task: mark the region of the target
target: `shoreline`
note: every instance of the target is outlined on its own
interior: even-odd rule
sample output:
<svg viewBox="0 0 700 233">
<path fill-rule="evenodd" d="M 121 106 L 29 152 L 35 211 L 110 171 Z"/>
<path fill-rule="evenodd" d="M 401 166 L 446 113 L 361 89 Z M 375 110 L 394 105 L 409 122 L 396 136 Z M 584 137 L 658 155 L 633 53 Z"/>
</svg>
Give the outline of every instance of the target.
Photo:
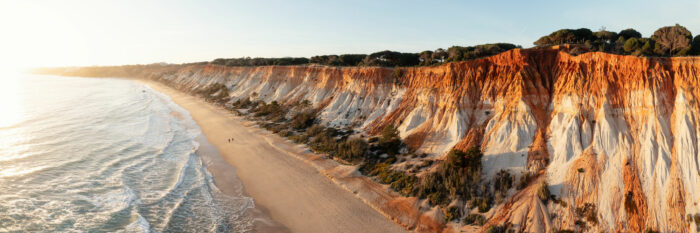
<svg viewBox="0 0 700 233">
<path fill-rule="evenodd" d="M 132 79 L 170 97 L 172 101 L 187 110 L 200 127 L 205 138 L 218 152 L 219 158 L 205 159 L 207 168 L 214 178 L 215 183 L 224 185 L 234 172 L 239 179 L 246 195 L 254 199 L 255 206 L 250 213 L 255 219 L 253 228 L 255 232 L 406 232 L 405 228 L 414 228 L 416 224 L 405 216 L 417 220 L 422 217 L 412 203 L 401 200 L 392 204 L 397 198 L 383 187 L 358 174 L 355 167 L 341 165 L 310 152 L 305 148 L 255 126 L 254 123 L 243 120 L 227 111 L 203 100 L 157 82 L 149 80 Z M 386 205 L 395 211 L 387 212 Z M 227 138 L 234 138 L 233 142 L 228 143 Z M 273 219 L 266 220 L 264 216 L 269 216 Z M 218 187 L 225 192 L 226 187 Z"/>
<path fill-rule="evenodd" d="M 209 142 L 203 133 L 194 139 L 200 144 L 197 153 L 204 164 L 206 170 L 210 173 L 217 188 L 223 193 L 230 196 L 242 196 L 252 198 L 254 206 L 250 208 L 246 209 L 244 216 L 252 219 L 252 232 L 275 232 L 286 233 L 292 231 L 270 217 L 269 211 L 262 206 L 256 205 L 253 197 L 247 193 L 242 183 L 236 174 L 236 168 L 226 162 L 220 154 L 217 148 Z"/>
</svg>

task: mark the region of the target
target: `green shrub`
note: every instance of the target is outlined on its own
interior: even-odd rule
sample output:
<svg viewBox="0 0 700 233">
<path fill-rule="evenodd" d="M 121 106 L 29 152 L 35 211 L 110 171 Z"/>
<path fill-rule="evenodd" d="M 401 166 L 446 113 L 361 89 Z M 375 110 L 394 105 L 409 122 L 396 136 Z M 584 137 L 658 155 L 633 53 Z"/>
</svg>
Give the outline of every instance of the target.
<svg viewBox="0 0 700 233">
<path fill-rule="evenodd" d="M 310 127 L 306 130 L 306 134 L 308 137 L 312 137 L 315 136 L 319 134 L 325 130 L 325 127 L 324 127 L 320 125 L 314 125 Z"/>
<path fill-rule="evenodd" d="M 446 209 L 442 209 L 444 217 L 445 222 L 450 222 L 461 217 L 461 214 L 458 207 L 454 206 L 451 206 Z"/>
<path fill-rule="evenodd" d="M 467 225 L 477 225 L 481 226 L 485 224 L 486 223 L 486 219 L 483 215 L 477 214 L 468 214 L 463 221 L 464 224 Z"/>
<path fill-rule="evenodd" d="M 623 47 L 626 52 L 633 52 L 641 48 L 641 46 L 642 46 L 637 38 L 629 38 L 625 43 Z"/>
<path fill-rule="evenodd" d="M 270 102 L 272 103 L 267 104 L 263 102 L 254 106 L 249 110 L 253 115 L 255 117 L 264 117 L 269 120 L 277 121 L 277 122 L 281 121 L 286 120 L 284 116 L 285 116 L 288 110 L 275 101 Z"/>
<path fill-rule="evenodd" d="M 393 125 L 388 125 L 383 128 L 380 139 L 378 141 L 380 147 L 388 154 L 392 156 L 398 154 L 401 146 L 401 142 L 398 131 Z"/>
<path fill-rule="evenodd" d="M 491 207 L 488 202 L 488 201 L 482 198 L 477 199 L 481 201 L 478 202 L 478 211 L 481 213 L 485 213 L 489 211 Z"/>
<path fill-rule="evenodd" d="M 337 155 L 341 159 L 352 162 L 357 162 L 362 160 L 365 156 L 369 147 L 367 143 L 363 139 L 359 138 L 354 138 L 349 140 L 348 140 L 338 144 Z"/>
<path fill-rule="evenodd" d="M 394 171 L 394 174 L 395 173 L 393 177 L 398 177 L 398 179 L 397 179 L 392 182 L 391 183 L 390 187 L 404 196 L 408 196 L 413 194 L 418 181 L 417 177 L 413 175 L 406 175 L 405 173 L 401 172 Z"/>
<path fill-rule="evenodd" d="M 597 223 L 597 209 L 595 205 L 596 204 L 589 203 L 585 203 L 582 207 L 578 207 L 575 209 L 575 213 L 578 218 L 585 218 L 585 220 L 596 225 Z"/>
<path fill-rule="evenodd" d="M 689 55 L 693 55 L 695 56 L 700 55 L 700 35 L 696 35 L 693 39 L 691 46 L 691 51 L 690 49 Z"/>
<path fill-rule="evenodd" d="M 640 54 L 647 55 L 651 55 L 654 53 L 655 43 L 653 40 L 647 39 L 646 39 L 643 46 L 642 47 L 639 51 Z"/>
<path fill-rule="evenodd" d="M 641 38 L 641 33 L 640 33 L 634 29 L 630 28 L 622 30 L 618 34 L 618 36 L 624 38 L 622 39 L 626 40 L 630 38 Z"/>
<path fill-rule="evenodd" d="M 498 192 L 501 196 L 505 197 L 507 194 L 508 190 L 512 187 L 513 183 L 513 178 L 511 174 L 506 170 L 503 170 L 503 169 L 498 172 L 494 178 L 494 187 L 497 193 Z"/>
<path fill-rule="evenodd" d="M 252 107 L 253 103 L 250 99 L 251 98 L 243 98 L 235 101 L 232 105 L 234 109 L 240 109 Z"/>
<path fill-rule="evenodd" d="M 305 129 L 312 126 L 316 118 L 316 113 L 313 111 L 306 111 L 298 113 L 292 118 L 292 119 L 291 123 L 290 123 L 293 128 L 299 130 Z"/>
<path fill-rule="evenodd" d="M 292 135 L 292 133 L 288 130 L 285 129 L 285 130 L 278 131 L 280 132 L 278 134 L 283 137 L 288 137 Z"/>
<path fill-rule="evenodd" d="M 472 147 L 465 152 L 458 150 L 453 150 L 448 153 L 446 160 L 442 162 L 435 171 L 425 175 L 421 181 L 418 190 L 418 196 L 422 198 L 427 197 L 432 194 L 438 194 L 438 196 L 432 195 L 433 199 L 438 200 L 442 198 L 459 198 L 463 200 L 469 200 L 473 197 L 482 196 L 489 196 L 488 189 L 481 185 L 482 181 L 481 176 L 481 159 L 483 155 L 478 147 Z M 437 201 L 431 201 L 431 204 L 444 204 L 443 202 Z"/>
<path fill-rule="evenodd" d="M 199 94 L 203 96 L 207 101 L 214 102 L 220 102 L 228 100 L 229 96 L 228 89 L 225 84 L 215 83 L 210 85 L 206 88 L 200 91 L 199 90 Z"/>
<path fill-rule="evenodd" d="M 505 233 L 507 229 L 507 227 L 503 225 L 493 225 L 489 227 L 488 227 L 486 231 L 486 233 Z"/>
<path fill-rule="evenodd" d="M 359 169 L 363 172 L 363 174 L 370 176 L 378 176 L 379 180 L 383 183 L 389 183 L 388 180 L 384 182 L 384 177 L 385 177 L 389 176 L 386 174 L 389 170 L 389 164 L 383 163 L 378 163 L 374 164 L 372 163 L 368 163 L 364 165 Z"/>
<path fill-rule="evenodd" d="M 476 207 L 477 209 L 480 213 L 484 213 L 489 211 L 491 207 L 489 201 L 488 197 L 473 197 L 469 202 L 469 207 L 472 208 Z"/>
<path fill-rule="evenodd" d="M 414 175 L 409 175 L 402 171 L 397 171 L 390 169 L 390 165 L 384 162 L 380 163 L 367 162 L 360 165 L 359 169 L 361 173 L 366 175 L 375 177 L 380 183 L 389 184 L 392 189 L 396 191 L 405 196 L 411 195 L 415 193 L 416 188 L 418 184 L 418 178 Z"/>
<path fill-rule="evenodd" d="M 438 192 L 433 192 L 428 195 L 428 198 L 431 205 L 436 206 L 441 205 L 445 205 L 449 202 L 447 198 L 444 193 Z"/>
<path fill-rule="evenodd" d="M 278 133 L 284 130 L 287 130 L 287 128 L 285 124 L 270 124 L 270 126 L 268 129 L 266 126 L 266 128 L 274 133 Z"/>
<path fill-rule="evenodd" d="M 315 151 L 328 153 L 335 152 L 337 147 L 337 141 L 334 137 L 333 131 L 326 129 L 312 137 L 309 141 L 309 146 Z"/>
<path fill-rule="evenodd" d="M 607 42 L 611 42 L 617 39 L 618 38 L 618 34 L 614 32 L 608 31 L 605 30 L 605 28 L 594 33 L 594 36 L 597 38 Z"/>
<path fill-rule="evenodd" d="M 585 28 L 578 29 L 563 29 L 553 32 L 546 36 L 540 38 L 533 44 L 540 47 L 545 47 L 549 46 L 565 44 L 582 44 L 587 41 L 594 40 L 596 39 L 593 34 L 592 30 Z"/>
<path fill-rule="evenodd" d="M 290 137 L 290 139 L 296 143 L 303 144 L 307 143 L 308 139 L 308 136 L 305 134 L 297 134 Z"/>
<path fill-rule="evenodd" d="M 524 189 L 529 183 L 532 177 L 531 173 L 530 172 L 526 172 L 522 174 L 521 175 L 518 182 L 516 186 L 517 189 L 520 190 Z"/>
<path fill-rule="evenodd" d="M 550 193 L 547 182 L 543 180 L 542 183 L 541 181 L 537 190 L 537 195 L 540 200 L 546 203 L 551 197 L 550 198 Z"/>
</svg>

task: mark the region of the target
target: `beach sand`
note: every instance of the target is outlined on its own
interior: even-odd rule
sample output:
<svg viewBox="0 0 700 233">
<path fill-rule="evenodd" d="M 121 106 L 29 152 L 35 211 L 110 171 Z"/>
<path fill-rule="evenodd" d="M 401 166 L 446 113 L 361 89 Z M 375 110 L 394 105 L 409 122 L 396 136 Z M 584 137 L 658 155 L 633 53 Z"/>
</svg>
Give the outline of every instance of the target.
<svg viewBox="0 0 700 233">
<path fill-rule="evenodd" d="M 406 230 L 369 206 L 351 192 L 336 184 L 310 164 L 292 153 L 306 150 L 303 146 L 297 145 L 257 127 L 253 124 L 221 108 L 157 82 L 140 80 L 155 90 L 167 95 L 177 104 L 187 110 L 201 128 L 208 142 L 212 144 L 227 164 L 215 158 L 204 158 L 217 186 L 224 192 L 236 192 L 227 186 L 233 170 L 242 183 L 247 194 L 255 199 L 255 211 L 263 212 L 255 215 L 261 216 L 270 215 L 275 221 L 257 218 L 254 224 L 254 232 L 406 232 Z"/>
</svg>

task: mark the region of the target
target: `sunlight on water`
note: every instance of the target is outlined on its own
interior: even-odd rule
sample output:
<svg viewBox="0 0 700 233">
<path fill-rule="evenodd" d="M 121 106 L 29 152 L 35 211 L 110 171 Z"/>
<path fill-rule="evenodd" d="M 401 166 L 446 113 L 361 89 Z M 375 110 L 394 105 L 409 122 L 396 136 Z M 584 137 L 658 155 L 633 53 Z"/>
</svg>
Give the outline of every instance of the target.
<svg viewBox="0 0 700 233">
<path fill-rule="evenodd" d="M 20 85 L 19 75 L 17 75 L 15 71 L 4 71 L 0 69 L 0 84 L 0 128 L 9 126 L 18 123 L 21 119 L 23 110 L 19 93 Z"/>
<path fill-rule="evenodd" d="M 250 197 L 223 194 L 215 186 L 198 153 L 199 142 L 194 139 L 202 133 L 188 113 L 164 96 L 140 84 L 126 80 L 77 78 L 2 73 L 0 90 L 0 232 L 248 232 L 253 221 L 245 212 L 254 204 Z"/>
<path fill-rule="evenodd" d="M 42 167 L 24 168 L 18 167 L 11 167 L 9 168 L 0 170 L 0 178 L 4 177 L 8 177 L 22 175 L 29 174 L 40 170 L 46 167 Z"/>
</svg>

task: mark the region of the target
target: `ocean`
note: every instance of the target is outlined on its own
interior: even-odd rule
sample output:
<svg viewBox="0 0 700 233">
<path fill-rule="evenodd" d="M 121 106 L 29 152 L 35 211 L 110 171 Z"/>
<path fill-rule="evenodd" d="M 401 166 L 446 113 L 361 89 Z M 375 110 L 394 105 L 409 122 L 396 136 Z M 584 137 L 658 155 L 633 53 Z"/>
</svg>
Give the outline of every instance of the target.
<svg viewBox="0 0 700 233">
<path fill-rule="evenodd" d="M 130 80 L 103 78 L 79 78 L 21 74 L 1 79 L 5 84 L 0 89 L 0 200 L 0 232 L 246 232 L 252 229 L 252 220 L 247 211 L 254 206 L 253 199 L 240 192 L 235 195 L 222 193 L 216 186 L 200 154 L 200 145 L 206 142 L 199 128 L 186 111 L 175 104 L 166 96 L 155 91 L 142 84 Z"/>
</svg>

